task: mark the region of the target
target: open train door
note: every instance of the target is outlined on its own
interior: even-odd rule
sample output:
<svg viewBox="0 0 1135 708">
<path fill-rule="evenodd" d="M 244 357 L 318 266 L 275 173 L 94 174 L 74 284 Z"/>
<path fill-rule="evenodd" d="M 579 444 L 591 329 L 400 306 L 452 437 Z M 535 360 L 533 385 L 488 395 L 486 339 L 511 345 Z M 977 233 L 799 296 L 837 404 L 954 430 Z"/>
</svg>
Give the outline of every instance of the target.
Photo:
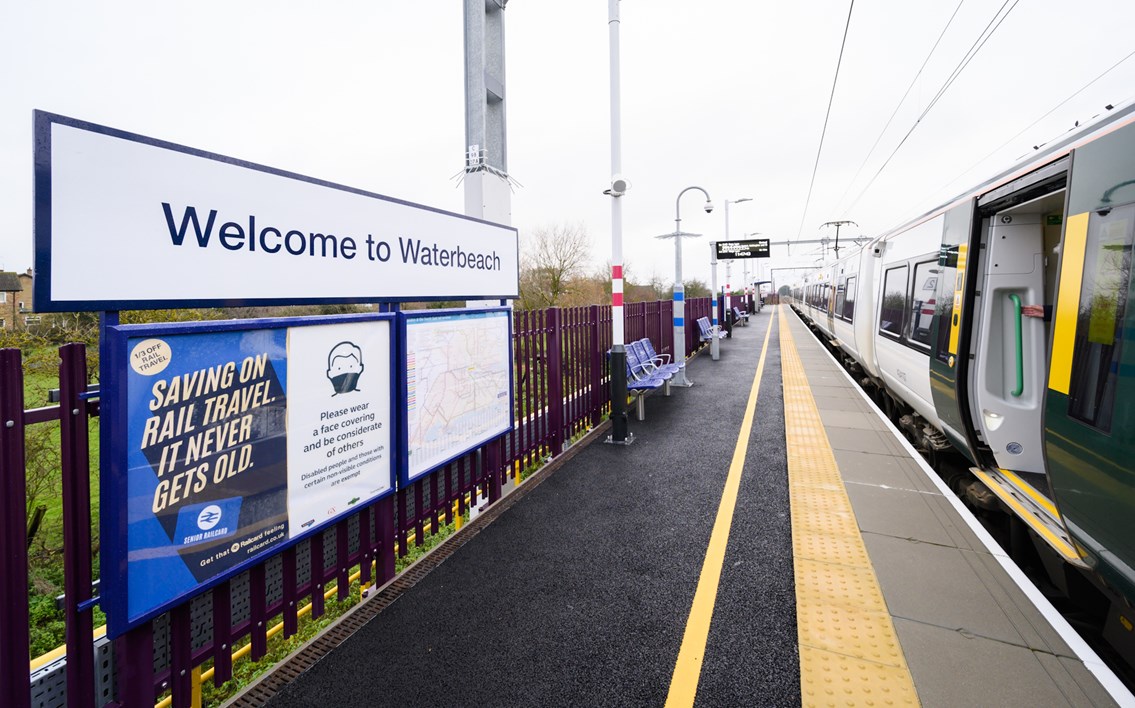
<svg viewBox="0 0 1135 708">
<path fill-rule="evenodd" d="M 1063 227 L 1070 159 L 1066 156 L 983 194 L 977 201 L 974 223 L 976 258 L 971 249 L 972 299 L 967 347 L 970 362 L 958 389 L 967 391 L 972 437 L 976 439 L 973 474 L 1043 540 L 1069 563 L 1084 565 L 1057 508 L 1046 465 L 1044 424 L 1051 336 L 1051 305 L 1055 299 L 1059 246 Z"/>
<path fill-rule="evenodd" d="M 1043 407 L 1047 376 L 1049 328 L 1046 306 L 1053 301 L 1056 266 L 1055 249 L 1059 240 L 1066 196 L 1068 161 L 1067 157 L 982 195 L 978 202 L 980 260 L 977 264 L 973 330 L 971 345 L 972 373 L 969 383 L 974 425 L 996 468 L 1036 477 L 1032 485 L 1046 492 L 1043 432 Z"/>
<path fill-rule="evenodd" d="M 1135 595 L 1135 427 L 1135 309 L 1133 305 L 1132 250 L 1135 239 L 1135 126 L 1129 124 L 1074 151 L 1054 321 L 1053 346 L 1044 431 L 1049 474 L 1056 500 L 1075 543 L 1101 575 L 1128 598 Z M 1127 625 L 1113 621 L 1108 629 L 1132 636 L 1130 611 Z"/>
<path fill-rule="evenodd" d="M 979 435 L 989 449 L 997 468 L 1041 477 L 1035 485 L 1046 491 L 1043 437 L 1043 408 L 1048 356 L 1049 325 L 1046 319 L 1046 267 L 1049 261 L 1045 241 L 1045 223 L 1055 226 L 1050 242 L 1058 235 L 1064 207 L 1065 190 L 1061 189 L 1019 199 L 1020 203 L 1001 203 L 982 210 L 982 259 L 979 265 L 978 296 L 975 301 L 977 324 L 973 340 L 973 375 L 970 381 L 974 420 Z"/>
<path fill-rule="evenodd" d="M 962 323 L 969 320 L 966 292 L 970 274 L 968 269 L 974 203 L 968 200 L 946 212 L 938 263 L 934 312 L 931 331 L 930 384 L 935 411 L 951 444 L 972 462 L 978 462 L 976 437 L 972 432 L 971 417 L 964 383 L 967 379 L 969 358 L 958 353 L 968 348 L 968 328 Z"/>
</svg>

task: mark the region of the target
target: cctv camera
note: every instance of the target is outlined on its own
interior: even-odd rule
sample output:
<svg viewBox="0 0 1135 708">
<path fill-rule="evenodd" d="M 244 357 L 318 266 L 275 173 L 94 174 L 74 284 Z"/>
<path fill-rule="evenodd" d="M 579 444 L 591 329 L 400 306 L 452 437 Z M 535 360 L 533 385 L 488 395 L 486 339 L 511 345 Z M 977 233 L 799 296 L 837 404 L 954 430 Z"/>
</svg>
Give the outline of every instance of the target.
<svg viewBox="0 0 1135 708">
<path fill-rule="evenodd" d="M 712 213 L 714 209 L 712 202 L 707 200 L 707 201 L 703 207 L 706 213 Z"/>
<path fill-rule="evenodd" d="M 623 196 L 631 186 L 629 181 L 619 173 L 613 176 L 611 183 L 610 192 L 612 196 Z"/>
</svg>

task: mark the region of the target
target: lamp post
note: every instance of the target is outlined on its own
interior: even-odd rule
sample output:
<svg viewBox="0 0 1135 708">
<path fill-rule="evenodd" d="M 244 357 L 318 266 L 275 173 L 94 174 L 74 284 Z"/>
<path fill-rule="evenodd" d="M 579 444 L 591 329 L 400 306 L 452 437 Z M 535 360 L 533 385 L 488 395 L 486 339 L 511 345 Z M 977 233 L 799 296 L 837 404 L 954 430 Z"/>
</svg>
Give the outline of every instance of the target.
<svg viewBox="0 0 1135 708">
<path fill-rule="evenodd" d="M 702 234 L 681 232 L 680 199 L 685 193 L 692 190 L 700 190 L 707 199 L 703 207 L 706 213 L 711 213 L 714 207 L 707 191 L 697 186 L 690 186 L 681 191 L 676 199 L 675 233 L 661 235 L 656 238 L 662 239 L 673 238 L 675 242 L 675 281 L 673 299 L 674 346 L 675 352 L 674 360 L 680 368 L 671 381 L 672 386 L 688 387 L 694 384 L 685 376 L 685 343 L 684 326 L 685 310 L 681 255 L 681 237 L 698 237 Z"/>
<path fill-rule="evenodd" d="M 621 173 L 620 56 L 619 30 L 621 23 L 619 15 L 619 0 L 609 0 L 610 90 L 611 156 L 611 186 L 605 193 L 611 196 L 612 244 L 612 334 L 611 365 L 611 409 L 612 433 L 607 439 L 609 443 L 626 445 L 633 443 L 633 435 L 628 433 L 626 360 L 623 301 L 622 248 L 622 219 L 621 198 L 629 185 Z"/>
<path fill-rule="evenodd" d="M 745 306 L 748 306 L 752 301 L 753 292 L 751 292 L 751 285 L 748 267 L 748 259 L 743 260 L 744 290 L 745 297 L 747 301 Z M 743 235 L 745 239 L 762 234 L 762 232 L 752 232 Z"/>
<path fill-rule="evenodd" d="M 718 262 L 716 249 L 717 243 L 713 241 L 709 242 L 710 250 L 711 278 L 710 293 L 711 291 L 711 328 L 712 336 L 710 340 L 710 350 L 711 360 L 718 361 L 720 356 L 720 349 L 719 340 L 717 334 L 719 330 L 718 312 L 717 267 Z"/>
</svg>

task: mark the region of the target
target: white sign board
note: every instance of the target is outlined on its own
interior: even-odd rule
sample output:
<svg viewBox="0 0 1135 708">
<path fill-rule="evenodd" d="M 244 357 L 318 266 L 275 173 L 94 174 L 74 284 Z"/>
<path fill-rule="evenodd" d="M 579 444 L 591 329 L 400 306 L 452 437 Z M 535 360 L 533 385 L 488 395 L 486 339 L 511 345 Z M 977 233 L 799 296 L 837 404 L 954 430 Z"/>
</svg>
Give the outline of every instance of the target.
<svg viewBox="0 0 1135 708">
<path fill-rule="evenodd" d="M 506 310 L 460 311 L 437 315 L 422 311 L 404 314 L 405 330 L 404 341 L 406 413 L 404 429 L 407 439 L 405 468 L 400 476 L 404 484 L 450 461 L 511 429 L 512 421 L 510 312 Z"/>
<path fill-rule="evenodd" d="M 35 307 L 37 311 L 110 310 L 190 306 L 516 298 L 518 294 L 518 243 L 515 229 L 46 113 L 36 111 L 35 220 L 36 256 Z"/>
<path fill-rule="evenodd" d="M 390 355 L 391 321 L 384 321 L 288 328 L 287 332 L 287 366 L 288 426 L 287 448 L 289 533 L 293 538 L 344 513 L 354 504 L 364 504 L 392 489 L 390 435 L 391 367 Z"/>
</svg>

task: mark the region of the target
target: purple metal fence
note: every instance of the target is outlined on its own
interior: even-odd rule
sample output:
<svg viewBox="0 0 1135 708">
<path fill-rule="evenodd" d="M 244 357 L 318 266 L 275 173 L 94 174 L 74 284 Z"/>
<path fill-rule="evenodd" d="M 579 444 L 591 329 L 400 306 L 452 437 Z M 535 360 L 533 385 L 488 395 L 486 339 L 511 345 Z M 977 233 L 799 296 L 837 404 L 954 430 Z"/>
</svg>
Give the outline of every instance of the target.
<svg viewBox="0 0 1135 708">
<path fill-rule="evenodd" d="M 309 601 L 313 619 L 323 615 L 325 586 L 334 581 L 340 600 L 348 597 L 351 572 L 357 566 L 361 582 L 380 585 L 395 577 L 395 556 L 408 554 L 411 532 L 417 544 L 453 520 L 453 505 L 463 515 L 468 505 L 498 500 L 504 480 L 515 469 L 560 452 L 577 435 L 598 424 L 610 407 L 608 352 L 612 338 L 610 306 L 591 306 L 513 313 L 515 430 L 336 523 L 333 527 L 249 570 L 246 582 L 227 581 L 207 592 L 212 631 L 194 641 L 190 602 L 120 637 L 115 644 L 119 706 L 150 706 L 168 689 L 175 708 L 191 705 L 192 669 L 211 663 L 214 683 L 219 686 L 231 678 L 233 645 L 248 637 L 253 661 L 267 654 L 269 622 L 280 621 L 285 638 L 296 634 L 301 603 Z M 96 706 L 92 611 L 99 601 L 92 593 L 89 419 L 98 415 L 97 389 L 88 386 L 86 349 L 79 343 L 60 348 L 60 405 L 25 410 L 21 353 L 14 349 L 0 349 L 0 638 L 0 705 L 13 708 L 30 707 L 29 675 L 28 574 L 24 436 L 26 426 L 59 420 L 64 520 L 64 560 L 68 706 Z M 649 337 L 659 352 L 673 353 L 672 301 L 626 304 L 626 340 Z M 687 300 L 689 322 L 709 314 L 709 298 Z M 688 352 L 701 346 L 694 327 L 686 327 Z M 236 604 L 247 603 L 246 617 L 237 621 Z M 279 592 L 269 595 L 269 581 L 279 584 Z M 169 633 L 154 630 L 163 619 Z"/>
</svg>

